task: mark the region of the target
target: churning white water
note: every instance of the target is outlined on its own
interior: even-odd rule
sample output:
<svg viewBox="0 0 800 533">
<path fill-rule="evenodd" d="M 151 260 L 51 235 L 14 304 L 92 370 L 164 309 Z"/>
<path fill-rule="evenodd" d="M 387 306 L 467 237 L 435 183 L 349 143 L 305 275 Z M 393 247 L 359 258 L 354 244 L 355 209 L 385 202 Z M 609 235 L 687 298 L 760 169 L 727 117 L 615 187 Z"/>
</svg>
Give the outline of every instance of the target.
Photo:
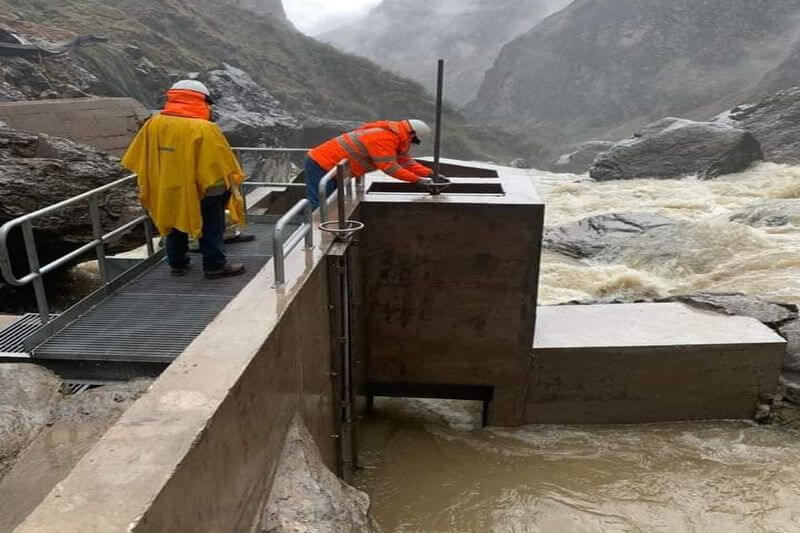
<svg viewBox="0 0 800 533">
<path fill-rule="evenodd" d="M 554 304 L 573 300 L 624 299 L 628 300 L 659 297 L 695 291 L 740 292 L 777 301 L 800 303 L 800 167 L 761 163 L 744 172 L 704 182 L 691 177 L 680 180 L 659 180 L 647 179 L 598 183 L 588 180 L 585 176 L 561 175 L 531 170 L 532 181 L 546 202 L 546 225 L 567 225 L 589 216 L 612 213 L 656 213 L 686 222 L 673 232 L 663 232 L 660 239 L 633 239 L 620 254 L 608 259 L 576 260 L 546 250 L 542 255 L 539 304 Z M 786 224 L 778 226 L 750 225 L 730 219 L 738 213 L 747 212 L 755 208 L 787 213 Z"/>
</svg>

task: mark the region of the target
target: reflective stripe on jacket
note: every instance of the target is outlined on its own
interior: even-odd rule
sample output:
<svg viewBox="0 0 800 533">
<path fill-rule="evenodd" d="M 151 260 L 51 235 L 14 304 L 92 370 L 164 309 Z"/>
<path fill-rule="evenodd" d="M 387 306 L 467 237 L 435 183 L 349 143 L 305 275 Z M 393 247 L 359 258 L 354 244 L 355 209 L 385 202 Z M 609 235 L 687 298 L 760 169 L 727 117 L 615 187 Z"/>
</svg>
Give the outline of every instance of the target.
<svg viewBox="0 0 800 533">
<path fill-rule="evenodd" d="M 327 172 L 343 159 L 348 159 L 354 175 L 359 176 L 378 169 L 395 178 L 409 182 L 415 182 L 421 178 L 431 175 L 431 170 L 413 160 L 408 154 L 411 143 L 411 128 L 407 121 L 382 121 L 366 124 L 361 128 L 330 140 L 311 150 L 308 155 Z"/>
</svg>

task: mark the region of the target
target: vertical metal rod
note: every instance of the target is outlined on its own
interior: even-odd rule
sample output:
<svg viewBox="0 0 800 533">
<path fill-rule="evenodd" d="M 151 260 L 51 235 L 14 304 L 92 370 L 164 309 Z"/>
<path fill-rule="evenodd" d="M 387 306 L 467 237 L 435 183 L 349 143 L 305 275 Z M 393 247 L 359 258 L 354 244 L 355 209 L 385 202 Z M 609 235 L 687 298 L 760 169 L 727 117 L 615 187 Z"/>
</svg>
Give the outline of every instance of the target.
<svg viewBox="0 0 800 533">
<path fill-rule="evenodd" d="M 155 254 L 153 243 L 153 237 L 151 225 L 149 218 L 144 221 L 144 230 L 146 239 L 146 243 L 148 255 L 148 257 Z"/>
<path fill-rule="evenodd" d="M 39 310 L 41 323 L 45 326 L 49 321 L 49 307 L 47 299 L 42 275 L 40 271 L 40 266 L 38 258 L 32 224 L 30 220 L 26 220 L 22 225 L 22 229 L 25 247 L 30 269 L 36 276 L 33 281 L 38 310 Z"/>
<path fill-rule="evenodd" d="M 355 468 L 355 436 L 353 426 L 353 391 L 351 342 L 350 329 L 350 311 L 348 257 L 346 253 L 339 257 L 338 261 L 340 300 L 342 308 L 341 312 L 340 333 L 341 359 L 343 366 L 343 389 L 342 393 L 343 413 L 342 443 L 343 451 L 342 457 L 344 466 L 343 470 L 345 481 L 351 481 Z"/>
<path fill-rule="evenodd" d="M 282 234 L 282 228 L 276 224 L 273 235 L 273 257 L 275 280 L 275 287 L 282 287 L 285 283 L 285 274 L 284 255 Z"/>
<path fill-rule="evenodd" d="M 434 150 L 434 165 L 433 169 L 435 174 L 438 175 L 440 171 L 440 160 L 441 138 L 443 99 L 444 60 L 439 58 L 438 63 L 437 83 L 436 106 L 436 120 L 435 127 Z"/>
<path fill-rule="evenodd" d="M 305 221 L 308 227 L 305 236 L 305 246 L 308 251 L 314 247 L 314 236 L 313 213 L 314 209 L 310 202 L 306 200 L 306 204 L 304 208 L 305 217 Z"/>
<path fill-rule="evenodd" d="M 337 194 L 339 229 L 343 230 L 347 228 L 346 221 L 345 198 L 345 190 L 348 171 L 348 167 L 347 163 L 339 163 L 337 166 L 337 185 L 338 189 Z"/>
<path fill-rule="evenodd" d="M 97 196 L 92 195 L 89 199 L 90 215 L 92 227 L 93 237 L 98 243 L 95 247 L 99 270 L 104 284 L 107 285 L 109 281 L 104 243 L 102 239 L 103 235 L 101 225 L 101 221 Z"/>
</svg>

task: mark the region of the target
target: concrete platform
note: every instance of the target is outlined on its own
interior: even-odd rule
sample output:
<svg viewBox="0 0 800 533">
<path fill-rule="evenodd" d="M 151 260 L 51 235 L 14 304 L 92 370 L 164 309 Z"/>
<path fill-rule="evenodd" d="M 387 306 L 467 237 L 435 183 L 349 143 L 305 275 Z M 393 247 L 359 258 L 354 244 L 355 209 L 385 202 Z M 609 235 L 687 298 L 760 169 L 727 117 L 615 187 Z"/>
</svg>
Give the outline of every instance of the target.
<svg viewBox="0 0 800 533">
<path fill-rule="evenodd" d="M 774 393 L 778 384 L 785 340 L 756 320 L 745 317 L 732 317 L 694 309 L 679 303 L 648 303 L 643 304 L 551 306 L 539 307 L 527 394 L 525 417 L 527 423 L 634 423 L 702 419 L 732 419 L 752 417 L 760 395 Z"/>
</svg>

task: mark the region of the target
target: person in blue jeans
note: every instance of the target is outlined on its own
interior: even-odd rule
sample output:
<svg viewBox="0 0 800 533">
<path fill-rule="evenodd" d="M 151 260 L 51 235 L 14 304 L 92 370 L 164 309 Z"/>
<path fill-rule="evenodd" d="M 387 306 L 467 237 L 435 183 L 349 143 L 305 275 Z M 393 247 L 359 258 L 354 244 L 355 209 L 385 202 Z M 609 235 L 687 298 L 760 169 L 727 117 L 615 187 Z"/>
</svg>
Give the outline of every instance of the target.
<svg viewBox="0 0 800 533">
<path fill-rule="evenodd" d="M 450 181 L 443 175 L 434 175 L 433 170 L 417 162 L 409 156 L 412 145 L 419 145 L 431 136 L 431 128 L 424 122 L 415 118 L 399 121 L 379 121 L 366 124 L 360 128 L 331 139 L 309 151 L 305 165 L 306 197 L 315 209 L 320 205 L 318 186 L 322 178 L 342 160 L 347 160 L 353 175 L 358 177 L 375 170 L 380 170 L 390 176 L 410 184 L 430 185 L 432 183 L 446 183 Z M 336 181 L 332 180 L 327 184 L 326 197 L 330 196 L 336 188 Z"/>
<path fill-rule="evenodd" d="M 203 260 L 203 269 L 208 277 L 214 277 L 212 273 L 222 273 L 227 263 L 226 256 L 224 252 L 225 208 L 230 196 L 230 191 L 223 191 L 222 194 L 206 194 L 200 203 L 203 224 L 202 229 L 202 234 L 199 239 L 199 245 Z M 166 238 L 166 253 L 168 262 L 172 270 L 173 275 L 183 275 L 187 273 L 190 261 L 188 254 L 189 250 L 189 234 L 173 228 Z"/>
</svg>

